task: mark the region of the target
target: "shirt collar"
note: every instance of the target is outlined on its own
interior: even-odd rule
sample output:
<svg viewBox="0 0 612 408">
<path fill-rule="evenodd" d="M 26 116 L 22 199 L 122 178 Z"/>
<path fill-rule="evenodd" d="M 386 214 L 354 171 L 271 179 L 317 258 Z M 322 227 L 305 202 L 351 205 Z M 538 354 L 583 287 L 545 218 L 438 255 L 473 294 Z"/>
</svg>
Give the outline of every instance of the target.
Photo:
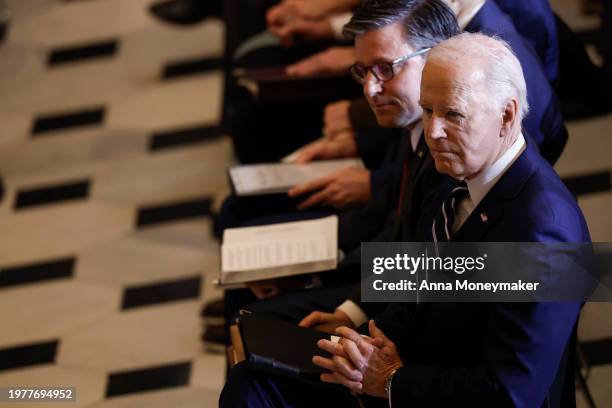
<svg viewBox="0 0 612 408">
<path fill-rule="evenodd" d="M 482 171 L 474 178 L 466 181 L 470 196 L 474 206 L 477 206 L 488 193 L 501 177 L 521 154 L 526 149 L 526 143 L 524 137 L 521 133 L 511 147 L 496 161 L 486 169 Z"/>
<path fill-rule="evenodd" d="M 479 0 L 481 1 L 476 1 L 457 15 L 457 19 L 459 27 L 463 32 L 465 29 L 484 5 L 486 0 Z"/>
</svg>

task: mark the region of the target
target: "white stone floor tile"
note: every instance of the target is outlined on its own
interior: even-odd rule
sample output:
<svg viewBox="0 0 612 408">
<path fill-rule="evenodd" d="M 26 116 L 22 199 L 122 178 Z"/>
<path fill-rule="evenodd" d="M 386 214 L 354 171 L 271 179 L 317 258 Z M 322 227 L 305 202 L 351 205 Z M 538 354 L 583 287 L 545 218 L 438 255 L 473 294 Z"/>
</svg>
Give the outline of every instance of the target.
<svg viewBox="0 0 612 408">
<path fill-rule="evenodd" d="M 208 272 L 218 267 L 218 252 L 212 248 L 207 251 L 206 249 L 182 248 L 177 246 L 165 245 L 132 237 L 125 237 L 120 239 L 87 249 L 79 254 L 76 272 L 77 280 L 82 280 L 88 282 L 101 282 L 115 285 L 126 286 L 140 285 L 153 282 L 173 280 Z"/>
<path fill-rule="evenodd" d="M 94 174 L 97 168 L 113 166 L 112 159 L 140 156 L 147 150 L 150 134 L 146 132 L 131 130 L 103 129 L 98 129 L 63 131 L 50 136 L 43 136 L 12 145 L 0 150 L 0 160 L 3 174 L 11 177 L 12 180 L 22 183 L 31 183 L 37 180 L 45 182 L 45 178 L 54 173 L 60 178 L 71 178 L 70 174 L 76 168 L 82 169 L 82 175 Z"/>
<path fill-rule="evenodd" d="M 91 406 L 93 408 L 131 408 L 136 407 L 159 408 L 175 407 L 190 408 L 212 408 L 218 406 L 218 392 L 199 388 L 184 387 L 167 390 L 140 393 L 132 395 L 120 396 L 109 399 Z"/>
<path fill-rule="evenodd" d="M 581 174 L 595 171 L 608 170 L 612 169 L 612 139 L 610 131 L 612 124 L 612 115 L 605 116 L 584 121 L 568 122 L 569 139 L 565 150 L 555 167 L 558 173 L 562 176 Z"/>
<path fill-rule="evenodd" d="M 106 383 L 106 373 L 61 367 L 53 365 L 43 365 L 41 366 L 8 371 L 0 373 L 0 387 L 18 386 L 31 387 L 75 387 L 76 401 L 59 403 L 39 402 L 33 406 L 44 408 L 50 407 L 65 408 L 79 408 L 87 406 L 104 399 Z M 3 402 L 1 408 L 24 408 L 29 405 L 23 402 L 15 403 L 9 403 Z"/>
<path fill-rule="evenodd" d="M 45 283 L 22 285 L 0 290 L 0 310 L 4 311 L 0 316 L 0 348 L 16 346 L 25 343 L 46 341 L 64 336 L 95 324 L 102 319 L 115 315 L 119 309 L 121 290 L 117 287 L 76 281 L 69 279 L 62 279 Z"/>
<path fill-rule="evenodd" d="M 591 237 L 594 242 L 612 242 L 612 219 L 610 216 L 610 209 L 612 209 L 612 193 L 602 193 L 594 194 L 579 198 L 579 204 L 585 215 L 591 236 Z"/>
<path fill-rule="evenodd" d="M 34 260 L 59 257 L 75 254 L 88 247 L 120 237 L 132 230 L 134 223 L 134 209 L 102 203 L 84 202 L 76 202 L 71 204 L 53 205 L 21 211 L 8 217 L 0 217 L 0 231 L 4 231 L 0 238 L 0 260 L 5 265 L 30 262 Z"/>
<path fill-rule="evenodd" d="M 550 2 L 554 11 L 558 13 L 565 22 L 571 27 L 576 30 L 593 28 L 599 26 L 599 19 L 595 16 L 584 16 L 581 11 L 581 1 L 571 0 L 551 0 Z"/>
<path fill-rule="evenodd" d="M 200 300 L 187 300 L 164 304 L 140 307 L 109 317 L 75 333 L 63 337 L 58 351 L 57 362 L 60 366 L 77 367 L 92 370 L 103 370 L 107 372 L 122 371 L 145 367 L 169 364 L 182 361 L 190 361 L 202 352 L 202 345 L 199 337 L 201 329 L 199 314 L 201 304 Z"/>
<path fill-rule="evenodd" d="M 92 197 L 102 200 L 125 203 L 133 203 L 141 205 L 153 205 L 167 201 L 186 200 L 207 195 L 212 196 L 227 183 L 226 177 L 220 177 L 219 170 L 224 168 L 228 158 L 230 146 L 225 139 L 211 144 L 204 144 L 199 147 L 193 146 L 184 148 L 172 149 L 151 155 L 138 157 L 125 160 L 110 167 L 96 177 L 96 182 L 92 191 Z"/>
<path fill-rule="evenodd" d="M 599 340 L 607 338 L 612 338 L 612 322 L 609 317 L 612 316 L 612 303 L 602 302 L 594 302 L 592 303 L 586 303 L 583 308 L 582 312 L 580 316 L 580 321 L 578 333 L 579 339 L 582 341 Z"/>
<path fill-rule="evenodd" d="M 58 2 L 56 6 L 46 8 L 43 12 L 30 15 L 20 21 L 11 28 L 10 41 L 19 43 L 40 44 L 47 46 L 62 46 L 105 39 L 136 31 L 156 23 L 148 12 L 148 5 L 153 1 L 149 0 L 97 0 L 89 1 Z"/>
<path fill-rule="evenodd" d="M 217 354 L 203 353 L 195 359 L 193 364 L 190 385 L 194 387 L 218 390 L 222 389 L 225 380 L 226 360 L 225 355 Z"/>
<path fill-rule="evenodd" d="M 149 241 L 189 248 L 198 249 L 207 248 L 215 248 L 219 245 L 211 236 L 212 221 L 209 218 L 203 219 L 171 222 L 158 225 L 153 225 L 143 228 L 133 235 L 138 238 Z"/>
<path fill-rule="evenodd" d="M 190 78 L 179 79 L 159 84 L 153 84 L 149 87 L 116 103 L 111 108 L 105 125 L 116 128 L 130 129 L 153 130 L 176 127 L 191 123 L 216 123 L 220 120 L 222 75 L 217 72 Z"/>
<path fill-rule="evenodd" d="M 104 105 L 114 101 L 121 101 L 140 91 L 156 86 L 165 65 L 176 60 L 186 60 L 205 56 L 221 57 L 219 42 L 223 34 L 220 22 L 212 20 L 191 33 L 165 27 L 152 27 L 147 30 L 122 38 L 118 46 L 117 55 L 112 58 L 97 58 L 60 65 L 45 69 L 46 51 L 39 47 L 9 44 L 9 49 L 0 48 L 0 56 L 7 56 L 0 63 L 0 73 L 8 74 L 0 78 L 0 88 L 3 92 L 3 97 L 0 101 L 0 111 L 34 113 L 43 113 L 77 109 L 84 106 Z"/>
</svg>

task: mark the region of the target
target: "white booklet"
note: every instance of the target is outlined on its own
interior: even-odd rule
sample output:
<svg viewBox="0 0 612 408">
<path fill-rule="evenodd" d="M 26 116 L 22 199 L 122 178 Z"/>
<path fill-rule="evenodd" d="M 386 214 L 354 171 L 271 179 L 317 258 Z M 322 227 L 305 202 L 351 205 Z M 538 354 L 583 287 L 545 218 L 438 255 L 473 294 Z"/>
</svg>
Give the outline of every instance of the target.
<svg viewBox="0 0 612 408">
<path fill-rule="evenodd" d="M 225 229 L 221 249 L 221 272 L 219 284 L 226 285 L 332 270 L 336 268 L 338 261 L 338 244 L 337 240 L 338 226 L 338 219 L 336 215 L 317 219 L 259 226 Z"/>
<path fill-rule="evenodd" d="M 236 166 L 229 169 L 230 177 L 236 196 L 247 196 L 280 193 L 286 192 L 293 187 L 299 184 L 317 179 L 340 169 L 353 166 L 363 167 L 363 162 L 359 159 L 340 159 L 336 160 L 313 161 L 305 164 L 282 163 L 247 165 Z"/>
</svg>

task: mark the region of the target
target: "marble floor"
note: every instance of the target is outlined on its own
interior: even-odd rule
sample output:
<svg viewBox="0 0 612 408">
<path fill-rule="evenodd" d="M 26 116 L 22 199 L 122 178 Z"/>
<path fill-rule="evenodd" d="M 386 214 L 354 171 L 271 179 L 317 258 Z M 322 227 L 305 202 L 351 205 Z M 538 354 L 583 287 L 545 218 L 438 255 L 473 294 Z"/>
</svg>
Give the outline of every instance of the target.
<svg viewBox="0 0 612 408">
<path fill-rule="evenodd" d="M 9 36 L 0 49 L 0 169 L 7 191 L 0 208 L 0 331 L 0 386 L 75 387 L 77 400 L 65 406 L 86 407 L 214 407 L 224 378 L 225 357 L 206 353 L 200 341 L 201 323 L 199 312 L 204 300 L 220 296 L 212 284 L 218 270 L 218 245 L 211 235 L 211 212 L 227 191 L 224 169 L 231 160 L 231 145 L 218 128 L 221 112 L 222 72 L 217 69 L 223 50 L 224 25 L 215 19 L 187 29 L 165 25 L 152 18 L 147 11 L 150 0 L 17 0 L 7 2 L 13 16 Z M 200 68 L 180 71 L 183 66 Z M 14 404 L 0 402 L 3 408 Z"/>
<path fill-rule="evenodd" d="M 212 284 L 218 272 L 218 246 L 211 234 L 211 216 L 228 190 L 224 168 L 232 161 L 231 143 L 219 130 L 223 76 L 217 65 L 223 49 L 223 23 L 212 19 L 187 29 L 169 26 L 152 19 L 147 10 L 151 0 L 8 0 L 12 18 L 9 36 L 0 47 L 0 170 L 7 192 L 0 207 L 0 387 L 16 386 L 75 387 L 77 403 L 39 405 L 82 407 L 215 407 L 224 377 L 225 357 L 205 352 L 199 339 L 201 328 L 199 311 L 204 301 L 220 296 Z M 587 217 L 594 241 L 612 242 L 610 171 L 612 167 L 612 115 L 569 124 L 570 142 L 556 169 L 582 190 L 579 201 Z M 612 406 L 612 307 L 608 304 L 586 304 L 579 333 L 587 359 L 592 365 L 587 382 L 599 407 Z M 554 7 L 577 29 L 593 28 L 597 20 L 581 17 L 574 0 L 555 0 Z M 0 408 L 27 405 L 0 402 Z"/>
</svg>

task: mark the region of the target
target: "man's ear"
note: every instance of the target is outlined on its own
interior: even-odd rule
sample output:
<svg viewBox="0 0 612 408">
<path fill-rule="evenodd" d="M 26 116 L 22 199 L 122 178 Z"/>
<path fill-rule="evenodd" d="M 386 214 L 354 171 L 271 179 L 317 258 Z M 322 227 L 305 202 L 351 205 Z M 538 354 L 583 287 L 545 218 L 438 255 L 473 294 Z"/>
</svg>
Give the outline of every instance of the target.
<svg viewBox="0 0 612 408">
<path fill-rule="evenodd" d="M 514 98 L 510 98 L 507 102 L 502 113 L 502 121 L 501 125 L 500 136 L 503 137 L 507 136 L 515 126 L 515 123 L 518 119 L 518 101 Z"/>
</svg>

